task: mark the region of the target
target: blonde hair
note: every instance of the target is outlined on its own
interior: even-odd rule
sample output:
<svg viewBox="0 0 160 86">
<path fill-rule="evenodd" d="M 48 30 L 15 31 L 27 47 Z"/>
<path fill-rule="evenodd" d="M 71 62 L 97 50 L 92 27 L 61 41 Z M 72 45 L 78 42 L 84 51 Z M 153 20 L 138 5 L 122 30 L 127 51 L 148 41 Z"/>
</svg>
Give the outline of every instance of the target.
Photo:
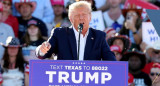
<svg viewBox="0 0 160 86">
<path fill-rule="evenodd" d="M 90 13 L 91 13 L 92 9 L 91 8 L 91 4 L 86 1 L 80 1 L 76 2 L 70 5 L 69 8 L 69 9 L 68 13 L 69 19 L 72 13 L 75 9 L 75 8 L 84 7 L 88 8 Z"/>
</svg>

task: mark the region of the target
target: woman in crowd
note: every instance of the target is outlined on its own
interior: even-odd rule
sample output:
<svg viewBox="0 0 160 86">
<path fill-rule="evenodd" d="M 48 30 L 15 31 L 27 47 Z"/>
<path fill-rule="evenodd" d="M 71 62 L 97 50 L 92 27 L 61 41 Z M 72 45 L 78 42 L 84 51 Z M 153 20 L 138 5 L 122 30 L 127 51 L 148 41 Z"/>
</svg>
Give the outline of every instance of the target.
<svg viewBox="0 0 160 86">
<path fill-rule="evenodd" d="M 21 44 L 27 45 L 25 46 L 27 47 L 23 47 L 22 51 L 23 50 L 24 57 L 26 61 L 29 61 L 31 59 L 37 59 L 36 54 L 35 56 L 35 51 L 36 47 L 43 43 L 45 41 L 42 37 L 40 30 L 38 26 L 38 22 L 35 20 L 30 20 L 28 23 L 27 31 L 22 40 L 21 39 Z"/>
<path fill-rule="evenodd" d="M 5 47 L 5 52 L 3 56 L 1 64 L 2 68 L 1 74 L 2 72 L 2 78 L 0 78 L 4 81 L 1 81 L 2 86 L 22 86 L 24 85 L 25 73 L 24 74 L 26 62 L 24 60 L 22 52 L 22 47 L 24 46 L 20 45 L 20 44 L 19 40 L 17 38 L 9 37 L 8 37 L 6 41 L 6 44 L 2 44 L 3 47 Z"/>
<path fill-rule="evenodd" d="M 15 36 L 18 37 L 18 26 L 19 24 L 17 18 L 13 16 L 12 15 L 11 6 L 12 8 L 12 0 L 2 0 L 3 6 L 2 18 L 2 22 L 3 22 L 11 26 L 13 29 Z"/>
<path fill-rule="evenodd" d="M 130 38 L 132 45 L 132 47 L 140 49 L 139 46 L 140 42 L 141 44 L 142 38 L 142 27 L 141 29 L 142 22 L 141 17 L 142 9 L 136 9 L 135 5 L 131 5 L 128 9 L 123 9 L 122 12 L 125 18 L 125 20 L 123 24 L 123 26 L 119 33 L 122 35 L 126 35 Z"/>
</svg>

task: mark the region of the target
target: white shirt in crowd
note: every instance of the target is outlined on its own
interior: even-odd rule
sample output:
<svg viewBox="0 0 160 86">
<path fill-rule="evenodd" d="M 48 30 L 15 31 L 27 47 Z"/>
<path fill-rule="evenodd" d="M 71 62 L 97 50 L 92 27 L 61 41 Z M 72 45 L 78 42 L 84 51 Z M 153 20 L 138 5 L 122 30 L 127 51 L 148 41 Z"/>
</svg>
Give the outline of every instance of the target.
<svg viewBox="0 0 160 86">
<path fill-rule="evenodd" d="M 109 15 L 108 12 L 109 11 L 105 11 L 103 14 L 104 19 L 106 27 L 107 26 L 108 27 L 112 27 L 112 24 L 116 21 L 114 20 L 112 20 Z M 121 14 L 117 20 L 116 19 L 117 22 L 118 24 L 123 25 L 124 19 L 123 15 Z"/>
<path fill-rule="evenodd" d="M 8 69 L 8 71 L 3 73 L 2 75 L 3 81 L 2 86 L 23 86 L 24 75 L 25 74 L 20 71 L 19 70 L 18 68 L 14 69 Z"/>
</svg>

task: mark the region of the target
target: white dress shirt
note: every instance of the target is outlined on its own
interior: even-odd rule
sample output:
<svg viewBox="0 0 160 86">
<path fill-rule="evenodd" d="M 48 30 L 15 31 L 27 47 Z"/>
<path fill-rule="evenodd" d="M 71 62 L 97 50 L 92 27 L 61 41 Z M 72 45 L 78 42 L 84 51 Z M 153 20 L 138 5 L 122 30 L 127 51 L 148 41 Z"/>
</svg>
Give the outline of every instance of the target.
<svg viewBox="0 0 160 86">
<path fill-rule="evenodd" d="M 80 34 L 80 45 L 79 56 L 79 60 L 84 60 L 84 54 L 86 42 L 89 31 L 89 28 L 88 31 L 86 33 L 84 37 L 83 38 L 83 34 Z M 73 26 L 73 28 L 75 35 L 77 48 L 77 57 L 78 55 L 78 42 L 79 36 L 79 32 L 77 32 L 77 31 Z"/>
</svg>

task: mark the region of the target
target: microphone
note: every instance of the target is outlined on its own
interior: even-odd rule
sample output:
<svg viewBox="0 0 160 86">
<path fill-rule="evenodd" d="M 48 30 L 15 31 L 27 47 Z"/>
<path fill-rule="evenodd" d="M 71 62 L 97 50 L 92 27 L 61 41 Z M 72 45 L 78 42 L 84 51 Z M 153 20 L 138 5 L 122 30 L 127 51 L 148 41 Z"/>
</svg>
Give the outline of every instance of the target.
<svg viewBox="0 0 160 86">
<path fill-rule="evenodd" d="M 81 31 L 83 30 L 83 24 L 81 22 L 78 26 L 78 30 Z"/>
<path fill-rule="evenodd" d="M 85 23 L 80 23 L 78 26 L 79 35 L 78 40 L 78 49 L 77 60 L 79 60 L 80 47 L 80 35 L 83 29 L 83 24 Z"/>
</svg>

